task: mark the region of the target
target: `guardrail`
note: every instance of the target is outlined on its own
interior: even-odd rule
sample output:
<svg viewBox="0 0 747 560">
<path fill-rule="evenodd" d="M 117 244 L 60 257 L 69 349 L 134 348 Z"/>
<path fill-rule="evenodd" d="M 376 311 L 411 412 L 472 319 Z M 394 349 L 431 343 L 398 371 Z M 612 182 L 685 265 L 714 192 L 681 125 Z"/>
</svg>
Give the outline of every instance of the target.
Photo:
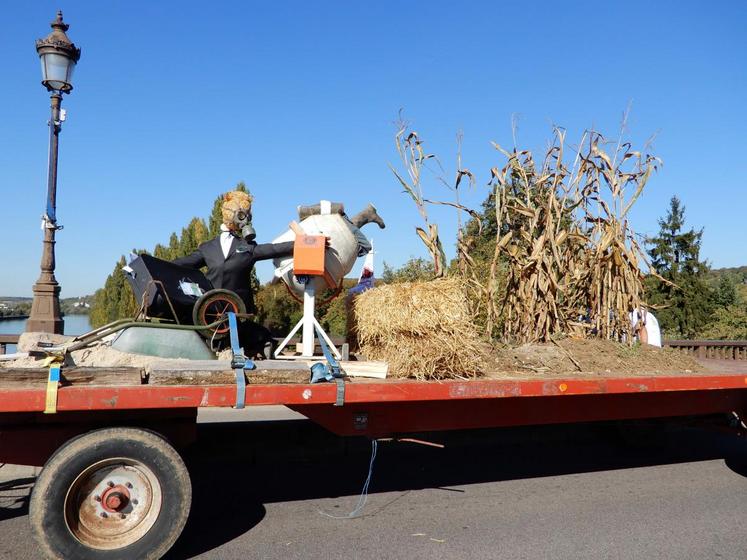
<svg viewBox="0 0 747 560">
<path fill-rule="evenodd" d="M 0 334 L 0 355 L 6 353 L 7 344 L 17 344 L 20 335 L 16 334 Z"/>
<path fill-rule="evenodd" d="M 664 340 L 663 345 L 694 356 L 698 358 L 705 359 L 747 360 L 747 340 Z"/>
</svg>

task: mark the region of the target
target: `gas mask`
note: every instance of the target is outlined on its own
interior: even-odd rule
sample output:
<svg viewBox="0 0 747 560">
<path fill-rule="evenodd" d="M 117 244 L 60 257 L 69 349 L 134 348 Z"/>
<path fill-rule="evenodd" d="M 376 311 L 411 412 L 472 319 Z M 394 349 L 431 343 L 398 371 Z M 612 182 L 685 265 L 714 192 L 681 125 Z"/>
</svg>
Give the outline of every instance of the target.
<svg viewBox="0 0 747 560">
<path fill-rule="evenodd" d="M 252 197 L 247 193 L 240 191 L 235 191 L 225 194 L 222 206 L 222 216 L 224 225 L 233 233 L 250 242 L 257 236 L 252 224 L 252 218 L 251 207 Z"/>
<path fill-rule="evenodd" d="M 240 232 L 240 236 L 247 241 L 252 242 L 257 236 L 252 224 L 252 216 L 250 212 L 240 210 L 235 213 L 233 224 L 234 226 L 233 231 Z"/>
</svg>

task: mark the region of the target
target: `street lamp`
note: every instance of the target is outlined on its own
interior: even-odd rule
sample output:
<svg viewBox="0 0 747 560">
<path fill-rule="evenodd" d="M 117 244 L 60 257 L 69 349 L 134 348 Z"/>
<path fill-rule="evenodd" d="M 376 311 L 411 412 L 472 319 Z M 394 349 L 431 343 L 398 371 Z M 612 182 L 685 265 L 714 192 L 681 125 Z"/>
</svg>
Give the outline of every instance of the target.
<svg viewBox="0 0 747 560">
<path fill-rule="evenodd" d="M 54 247 L 56 230 L 61 229 L 56 220 L 56 204 L 58 137 L 64 117 L 61 107 L 62 94 L 72 92 L 72 74 L 81 52 L 69 39 L 66 34 L 69 27 L 64 21 L 60 10 L 55 20 L 51 23 L 52 31 L 47 37 L 36 41 L 36 49 L 40 57 L 42 69 L 42 83 L 51 93 L 51 108 L 48 172 L 47 205 L 42 224 L 44 231 L 43 250 L 41 262 L 41 273 L 33 289 L 34 296 L 30 316 L 27 322 L 26 330 L 62 334 L 64 330 L 64 322 L 61 316 L 59 299 L 60 287 L 54 275 L 55 263 Z"/>
</svg>

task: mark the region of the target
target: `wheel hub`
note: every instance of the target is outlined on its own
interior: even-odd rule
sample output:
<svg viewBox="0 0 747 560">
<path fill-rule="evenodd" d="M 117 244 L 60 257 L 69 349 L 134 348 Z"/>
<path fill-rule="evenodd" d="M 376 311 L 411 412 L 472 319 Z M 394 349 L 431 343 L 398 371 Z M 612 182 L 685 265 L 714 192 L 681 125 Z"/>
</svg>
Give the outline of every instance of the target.
<svg viewBox="0 0 747 560">
<path fill-rule="evenodd" d="M 83 544 L 92 548 L 108 550 L 124 547 L 141 538 L 154 524 L 160 511 L 162 499 L 160 484 L 151 470 L 138 462 L 121 459 L 112 459 L 93 465 L 80 474 L 68 492 L 65 503 L 65 517 L 71 533 Z"/>
<path fill-rule="evenodd" d="M 111 513 L 120 512 L 130 503 L 130 494 L 127 488 L 122 485 L 117 485 L 106 489 L 101 497 L 101 504 L 104 510 Z"/>
</svg>

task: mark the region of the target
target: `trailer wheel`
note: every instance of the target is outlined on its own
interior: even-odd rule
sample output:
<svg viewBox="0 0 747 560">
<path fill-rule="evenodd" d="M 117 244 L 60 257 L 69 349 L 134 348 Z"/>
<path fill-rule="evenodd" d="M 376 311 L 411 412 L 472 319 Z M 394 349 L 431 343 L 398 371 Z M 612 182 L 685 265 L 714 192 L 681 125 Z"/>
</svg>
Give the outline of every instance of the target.
<svg viewBox="0 0 747 560">
<path fill-rule="evenodd" d="M 136 428 L 107 428 L 91 432 L 67 442 L 48 460 L 38 478 L 30 499 L 29 516 L 33 535 L 49 558 L 89 560 L 157 559 L 164 555 L 178 538 L 187 520 L 191 501 L 191 485 L 188 472 L 180 456 L 169 443 L 155 433 Z"/>
</svg>

